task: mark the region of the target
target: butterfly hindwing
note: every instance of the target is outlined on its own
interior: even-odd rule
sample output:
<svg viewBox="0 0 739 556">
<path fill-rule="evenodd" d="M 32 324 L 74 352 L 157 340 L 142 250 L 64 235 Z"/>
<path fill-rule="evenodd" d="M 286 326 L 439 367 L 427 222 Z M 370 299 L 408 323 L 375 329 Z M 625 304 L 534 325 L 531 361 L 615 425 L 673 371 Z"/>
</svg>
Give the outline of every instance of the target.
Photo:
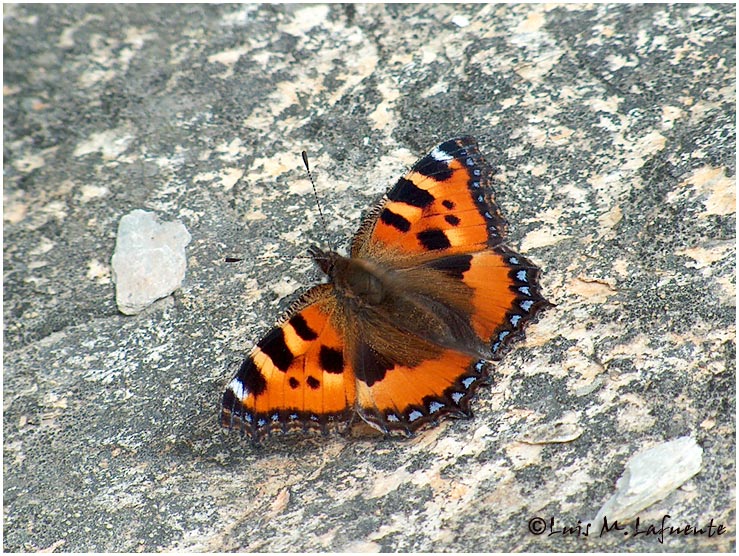
<svg viewBox="0 0 739 556">
<path fill-rule="evenodd" d="M 382 431 L 399 430 L 408 434 L 425 423 L 436 420 L 445 414 L 469 415 L 469 401 L 478 386 L 488 381 L 488 360 L 500 359 L 511 342 L 522 336 L 523 330 L 541 308 L 547 305 L 538 288 L 538 269 L 528 260 L 499 244 L 493 249 L 449 256 L 432 260 L 419 267 L 403 271 L 403 278 L 408 287 L 408 295 L 422 295 L 426 306 L 434 306 L 437 313 L 443 313 L 442 322 L 453 323 L 442 336 L 431 341 L 431 332 L 419 328 L 413 339 L 413 351 L 408 348 L 409 341 L 388 324 L 379 332 L 397 348 L 393 349 L 372 340 L 377 334 L 368 330 L 361 335 L 372 344 L 382 346 L 379 353 L 362 344 L 353 362 L 357 383 L 357 410 L 363 419 Z M 403 318 L 395 318 L 394 322 L 403 324 Z M 408 327 L 410 322 L 407 318 L 402 326 Z"/>
<path fill-rule="evenodd" d="M 470 297 L 471 305 L 470 316 L 471 325 L 480 339 L 486 342 L 490 348 L 489 359 L 498 359 L 503 355 L 505 347 L 521 336 L 526 325 L 535 317 L 539 310 L 549 305 L 541 294 L 538 283 L 539 269 L 526 258 L 514 252 L 503 245 L 499 245 L 495 248 L 475 253 L 455 255 L 429 261 L 425 266 L 459 280 L 470 289 Z"/>
<path fill-rule="evenodd" d="M 382 432 L 399 431 L 409 435 L 425 423 L 437 420 L 446 415 L 461 417 L 470 417 L 469 402 L 476 388 L 488 380 L 485 362 L 476 357 L 446 349 L 435 358 L 425 360 L 414 366 L 392 365 L 387 368 L 382 380 L 371 381 L 357 380 L 357 411 L 364 420 Z"/>
</svg>

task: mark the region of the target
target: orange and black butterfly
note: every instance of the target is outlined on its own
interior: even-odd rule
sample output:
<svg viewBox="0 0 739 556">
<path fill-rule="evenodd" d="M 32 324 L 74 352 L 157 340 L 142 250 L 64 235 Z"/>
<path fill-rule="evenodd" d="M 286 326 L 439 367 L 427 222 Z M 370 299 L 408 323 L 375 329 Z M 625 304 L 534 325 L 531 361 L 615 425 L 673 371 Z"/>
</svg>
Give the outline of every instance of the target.
<svg viewBox="0 0 739 556">
<path fill-rule="evenodd" d="M 470 417 L 469 400 L 479 385 L 488 381 L 489 361 L 500 359 L 509 343 L 523 334 L 524 326 L 549 304 L 540 292 L 538 267 L 503 244 L 506 223 L 490 192 L 491 170 L 471 136 L 444 141 L 421 159 L 392 188 L 377 208 L 366 218 L 352 242 L 350 257 L 312 247 L 309 252 L 330 282 L 310 288 L 295 304 L 284 322 L 273 328 L 252 350 L 223 394 L 221 424 L 239 430 L 256 440 L 273 431 L 297 428 L 327 430 L 330 425 L 351 425 L 358 417 L 381 432 L 411 434 L 422 425 L 447 415 Z"/>
</svg>

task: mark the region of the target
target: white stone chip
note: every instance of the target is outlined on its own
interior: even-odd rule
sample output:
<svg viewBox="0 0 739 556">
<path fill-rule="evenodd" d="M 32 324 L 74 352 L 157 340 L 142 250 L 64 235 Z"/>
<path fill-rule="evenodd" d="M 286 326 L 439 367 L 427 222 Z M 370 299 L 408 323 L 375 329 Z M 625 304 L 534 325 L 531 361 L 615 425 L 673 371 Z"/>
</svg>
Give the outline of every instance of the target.
<svg viewBox="0 0 739 556">
<path fill-rule="evenodd" d="M 115 250 L 111 260 L 113 281 L 116 285 L 116 301 L 120 312 L 129 315 L 138 313 L 159 298 L 166 297 L 180 286 L 185 275 L 186 265 L 185 247 L 192 238 L 181 222 L 170 222 L 160 223 L 158 217 L 153 213 L 138 209 L 122 217 L 119 223 Z"/>
<path fill-rule="evenodd" d="M 461 28 L 467 27 L 470 23 L 470 19 L 465 16 L 460 15 L 456 15 L 451 18 L 452 23 L 456 25 Z"/>
<path fill-rule="evenodd" d="M 605 516 L 610 524 L 617 520 L 626 520 L 637 516 L 639 512 L 665 497 L 699 472 L 702 464 L 702 448 L 698 446 L 693 438 L 686 436 L 672 441 L 666 442 L 633 456 L 626 465 L 626 470 L 617 482 L 616 491 L 600 510 L 595 518 L 594 523 L 602 523 Z"/>
</svg>

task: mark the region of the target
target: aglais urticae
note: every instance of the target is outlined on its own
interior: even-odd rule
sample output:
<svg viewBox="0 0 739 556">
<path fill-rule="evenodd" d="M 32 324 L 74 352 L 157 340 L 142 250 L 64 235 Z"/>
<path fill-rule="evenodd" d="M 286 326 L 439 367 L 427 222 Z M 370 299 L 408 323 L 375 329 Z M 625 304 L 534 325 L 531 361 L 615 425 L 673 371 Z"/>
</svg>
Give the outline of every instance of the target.
<svg viewBox="0 0 739 556">
<path fill-rule="evenodd" d="M 478 386 L 488 381 L 488 361 L 500 359 L 508 346 L 540 310 L 550 305 L 540 292 L 538 267 L 503 244 L 506 223 L 490 191 L 491 170 L 471 136 L 444 141 L 416 163 L 405 177 L 400 178 L 376 209 L 365 220 L 353 240 L 349 258 L 314 246 L 308 251 L 330 282 L 310 288 L 294 305 L 284 322 L 273 328 L 252 350 L 222 396 L 221 425 L 241 430 L 255 440 L 275 430 L 298 428 L 327 430 L 329 425 L 350 425 L 357 417 L 386 434 L 396 431 L 409 435 L 423 424 L 436 421 L 444 415 L 470 417 L 469 401 Z"/>
</svg>

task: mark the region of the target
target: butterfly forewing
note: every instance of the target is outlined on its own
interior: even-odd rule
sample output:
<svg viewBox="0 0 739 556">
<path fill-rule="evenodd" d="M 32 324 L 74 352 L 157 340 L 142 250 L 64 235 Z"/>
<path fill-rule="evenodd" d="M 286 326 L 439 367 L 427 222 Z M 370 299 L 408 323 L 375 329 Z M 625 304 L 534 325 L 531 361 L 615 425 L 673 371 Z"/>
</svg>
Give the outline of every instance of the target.
<svg viewBox="0 0 739 556">
<path fill-rule="evenodd" d="M 489 188 L 491 170 L 480 153 L 473 138 L 465 137 L 443 142 L 415 164 L 408 174 L 401 178 L 387 194 L 387 198 L 372 216 L 371 221 L 363 226 L 353 243 L 352 257 L 389 257 L 397 254 L 429 256 L 481 250 L 501 242 L 505 228 L 505 221 L 492 198 Z"/>
<path fill-rule="evenodd" d="M 253 349 L 228 387 L 223 398 L 221 421 L 224 426 L 239 429 L 256 439 L 273 430 L 306 427 L 324 429 L 330 424 L 345 422 L 352 416 L 355 397 L 355 382 L 352 368 L 344 359 L 343 334 L 333 326 L 331 317 L 335 309 L 335 301 L 331 295 L 331 286 L 325 285 L 310 290 L 298 305 L 302 305 L 282 324 L 273 328 Z"/>
</svg>

